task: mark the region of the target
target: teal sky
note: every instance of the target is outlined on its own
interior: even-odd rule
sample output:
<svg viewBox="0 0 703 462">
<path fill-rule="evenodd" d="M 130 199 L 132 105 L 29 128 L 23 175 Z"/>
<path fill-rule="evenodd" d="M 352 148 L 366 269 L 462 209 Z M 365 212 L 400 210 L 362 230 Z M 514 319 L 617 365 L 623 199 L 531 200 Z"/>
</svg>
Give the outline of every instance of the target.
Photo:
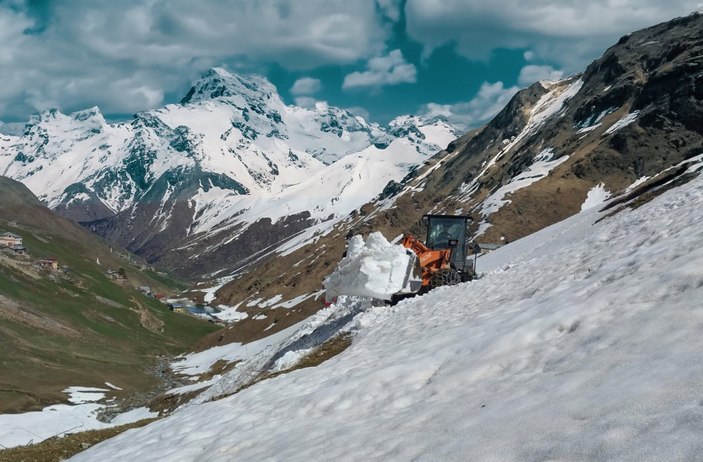
<svg viewBox="0 0 703 462">
<path fill-rule="evenodd" d="M 223 66 L 235 72 L 263 74 L 273 82 L 287 103 L 308 106 L 320 101 L 348 109 L 382 124 L 401 114 L 443 115 L 462 127 L 476 126 L 489 120 L 517 90 L 541 79 L 555 79 L 578 72 L 626 33 L 693 12 L 702 7 L 701 0 L 593 0 L 589 2 L 538 0 L 523 2 L 516 0 L 203 0 L 123 0 L 117 3 L 104 0 L 0 0 L 0 121 L 9 123 L 26 121 L 31 114 L 56 107 L 67 113 L 97 105 L 109 119 L 128 119 L 133 113 L 177 102 L 199 76 L 213 66 Z"/>
</svg>

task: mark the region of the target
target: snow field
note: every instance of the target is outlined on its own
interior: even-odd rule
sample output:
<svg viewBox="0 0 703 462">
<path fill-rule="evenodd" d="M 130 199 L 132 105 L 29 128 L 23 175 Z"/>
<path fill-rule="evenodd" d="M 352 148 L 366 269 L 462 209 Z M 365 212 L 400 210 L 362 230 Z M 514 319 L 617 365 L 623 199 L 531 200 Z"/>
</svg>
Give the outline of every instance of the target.
<svg viewBox="0 0 703 462">
<path fill-rule="evenodd" d="M 99 412 L 105 409 L 108 405 L 95 403 L 104 398 L 108 389 L 90 387 L 72 386 L 62 391 L 69 395 L 69 401 L 73 405 L 61 404 L 47 406 L 43 410 L 18 414 L 0 414 L 0 449 L 38 443 L 49 438 L 90 430 L 108 428 L 144 419 L 158 416 L 158 413 L 151 412 L 146 408 L 137 408 L 117 415 L 108 424 L 97 419 Z M 111 389 L 121 390 L 121 388 L 106 382 Z"/>
<path fill-rule="evenodd" d="M 325 460 L 428 460 L 523 461 L 562 460 L 696 460 L 703 452 L 703 399 L 700 388 L 703 378 L 700 352 L 703 347 L 703 217 L 699 211 L 703 193 L 703 180 L 699 178 L 640 207 L 593 224 L 601 215 L 593 208 L 536 234 L 510 244 L 479 260 L 479 271 L 490 271 L 481 279 L 405 301 L 392 308 L 371 308 L 355 316 L 358 333 L 349 349 L 318 367 L 300 370 L 261 382 L 223 400 L 188 406 L 167 419 L 128 432 L 77 455 L 73 460 L 281 460 L 294 461 Z"/>
</svg>

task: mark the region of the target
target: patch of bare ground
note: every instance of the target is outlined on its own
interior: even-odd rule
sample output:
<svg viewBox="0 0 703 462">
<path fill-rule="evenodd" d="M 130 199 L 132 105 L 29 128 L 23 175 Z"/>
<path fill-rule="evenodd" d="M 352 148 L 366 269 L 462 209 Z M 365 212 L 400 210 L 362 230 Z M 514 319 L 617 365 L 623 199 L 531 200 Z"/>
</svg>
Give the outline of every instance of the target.
<svg viewBox="0 0 703 462">
<path fill-rule="evenodd" d="M 37 269 L 33 267 L 29 261 L 24 260 L 20 260 L 16 258 L 11 257 L 7 255 L 2 251 L 0 251 L 0 264 L 10 267 L 16 270 L 33 279 L 39 279 L 42 277 L 40 273 Z"/>
<path fill-rule="evenodd" d="M 205 389 L 201 389 L 185 393 L 161 393 L 150 401 L 147 406 L 152 412 L 159 412 L 160 415 L 167 415 L 183 404 L 187 403 Z M 199 377 L 199 383 L 210 379 L 217 375 L 221 375 L 233 369 L 240 361 L 229 362 L 225 360 L 217 360 L 211 367 L 209 371 Z"/>
<path fill-rule="evenodd" d="M 240 363 L 241 361 L 228 362 L 228 361 L 221 359 L 214 363 L 208 371 L 200 376 L 200 381 L 208 380 L 212 378 L 217 375 L 222 375 L 228 372 L 233 369 L 236 365 Z"/>
<path fill-rule="evenodd" d="M 152 412 L 157 412 L 162 416 L 167 415 L 176 410 L 180 406 L 188 402 L 203 391 L 202 389 L 185 393 L 171 394 L 166 394 L 166 393 L 159 395 L 152 400 L 147 406 Z"/>
<path fill-rule="evenodd" d="M 144 426 L 157 419 L 145 419 L 140 421 L 133 423 L 100 430 L 94 430 L 72 434 L 62 437 L 54 437 L 33 445 L 0 450 L 0 462 L 57 462 L 65 460 L 105 440 L 113 437 L 127 430 Z"/>
<path fill-rule="evenodd" d="M 501 209 L 490 216 L 491 227 L 481 236 L 481 242 L 504 242 L 511 242 L 564 219 L 578 212 L 592 185 L 587 181 L 569 180 L 558 178 L 547 177 L 526 188 L 520 189 L 505 197 L 512 202 L 504 205 Z"/>
<path fill-rule="evenodd" d="M 153 332 L 158 333 L 162 333 L 164 328 L 164 322 L 160 319 L 150 312 L 148 308 L 143 306 L 138 300 L 132 298 L 131 300 L 137 305 L 140 318 L 140 324 L 145 328 Z"/>
<path fill-rule="evenodd" d="M 16 302 L 0 294 L 0 317 L 14 321 L 30 327 L 70 337 L 77 337 L 81 334 L 75 329 L 54 319 L 33 313 L 31 309 Z"/>
</svg>

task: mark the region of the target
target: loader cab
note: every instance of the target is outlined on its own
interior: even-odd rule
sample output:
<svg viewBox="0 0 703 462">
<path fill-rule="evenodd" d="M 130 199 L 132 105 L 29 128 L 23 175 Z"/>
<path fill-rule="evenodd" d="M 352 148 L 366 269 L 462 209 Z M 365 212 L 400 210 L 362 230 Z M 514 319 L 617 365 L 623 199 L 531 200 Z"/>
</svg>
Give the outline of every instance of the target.
<svg viewBox="0 0 703 462">
<path fill-rule="evenodd" d="M 433 250 L 448 249 L 452 249 L 450 260 L 453 267 L 462 273 L 470 269 L 466 267 L 466 234 L 468 225 L 471 220 L 470 216 L 440 215 L 425 215 L 422 222 L 426 222 L 427 230 L 426 246 Z"/>
</svg>

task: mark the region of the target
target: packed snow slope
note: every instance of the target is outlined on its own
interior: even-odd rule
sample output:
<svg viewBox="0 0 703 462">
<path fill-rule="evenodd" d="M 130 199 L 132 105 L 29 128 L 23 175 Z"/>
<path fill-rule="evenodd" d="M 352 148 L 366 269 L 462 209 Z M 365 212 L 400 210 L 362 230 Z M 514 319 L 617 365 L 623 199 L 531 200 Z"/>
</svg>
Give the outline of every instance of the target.
<svg viewBox="0 0 703 462">
<path fill-rule="evenodd" d="M 67 115 L 53 109 L 32 117 L 21 135 L 0 134 L 0 173 L 24 183 L 51 208 L 65 216 L 87 224 L 90 229 L 140 255 L 191 278 L 227 270 L 228 275 L 255 253 L 277 246 L 308 227 L 326 221 L 329 226 L 380 193 L 389 181 L 398 180 L 457 137 L 456 130 L 443 120 L 402 115 L 384 127 L 322 102 L 310 109 L 285 104 L 274 86 L 261 76 L 235 74 L 218 67 L 206 72 L 193 86 L 181 102 L 135 115 L 133 120 L 123 123 L 108 123 L 97 107 Z"/>
<path fill-rule="evenodd" d="M 357 315 L 358 331 L 350 348 L 318 367 L 299 370 L 258 383 L 222 400 L 187 406 L 166 419 L 123 434 L 81 453 L 72 460 L 209 461 L 248 460 L 411 460 L 538 461 L 547 460 L 630 461 L 697 460 L 703 452 L 703 398 L 701 394 L 703 330 L 703 179 L 699 176 L 679 188 L 672 189 L 640 207 L 610 216 L 594 207 L 479 259 L 479 270 L 487 273 L 480 279 L 402 302 L 396 306 L 371 308 Z M 701 170 L 700 162 L 689 169 Z"/>
</svg>

